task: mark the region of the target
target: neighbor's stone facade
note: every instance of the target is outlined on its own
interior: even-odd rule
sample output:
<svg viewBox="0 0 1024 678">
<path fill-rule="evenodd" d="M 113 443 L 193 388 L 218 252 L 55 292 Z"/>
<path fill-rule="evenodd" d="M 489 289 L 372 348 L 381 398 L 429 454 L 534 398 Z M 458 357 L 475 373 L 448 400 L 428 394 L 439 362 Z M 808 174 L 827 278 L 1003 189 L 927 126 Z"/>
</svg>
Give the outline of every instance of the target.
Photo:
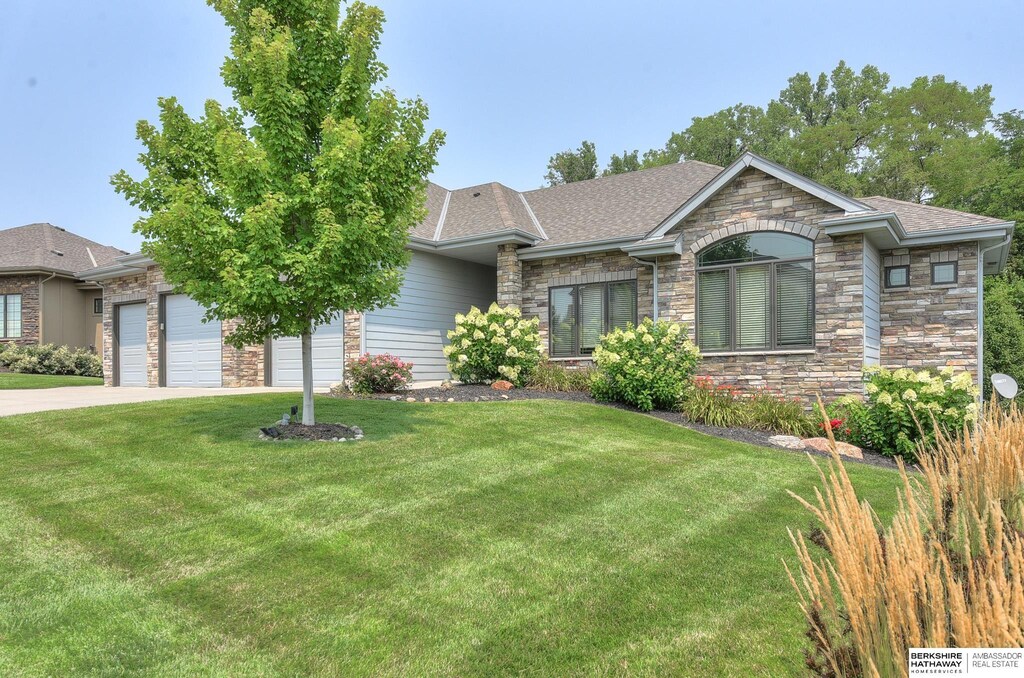
<svg viewBox="0 0 1024 678">
<path fill-rule="evenodd" d="M 886 266 L 910 265 L 909 288 L 881 289 L 881 365 L 904 365 L 912 367 L 951 365 L 969 370 L 977 379 L 978 359 L 978 247 L 975 242 L 956 245 L 885 251 L 881 251 L 883 272 Z M 931 280 L 931 265 L 936 262 L 957 262 L 957 283 L 932 285 Z"/>
<path fill-rule="evenodd" d="M 3 338 L 3 328 L 0 328 L 0 342 L 21 345 L 34 345 L 40 343 L 40 276 L 36 275 L 26 276 L 0 276 L 0 295 L 9 294 L 21 294 L 21 334 L 19 338 L 9 339 Z"/>
</svg>

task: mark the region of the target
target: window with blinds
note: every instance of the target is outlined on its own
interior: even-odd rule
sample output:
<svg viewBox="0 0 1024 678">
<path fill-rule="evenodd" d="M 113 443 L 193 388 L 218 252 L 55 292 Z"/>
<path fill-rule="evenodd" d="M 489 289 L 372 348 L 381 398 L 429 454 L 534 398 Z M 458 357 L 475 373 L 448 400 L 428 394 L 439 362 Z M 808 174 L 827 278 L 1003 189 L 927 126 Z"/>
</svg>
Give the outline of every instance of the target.
<svg viewBox="0 0 1024 678">
<path fill-rule="evenodd" d="M 602 335 L 615 328 L 622 328 L 637 321 L 637 293 L 635 280 L 621 281 L 549 288 L 549 354 L 553 357 L 577 357 L 591 354 L 598 344 Z"/>
<path fill-rule="evenodd" d="M 7 339 L 15 339 L 22 337 L 22 317 L 21 306 L 22 296 L 19 294 L 9 294 L 5 295 L 0 295 L 0 338 Z"/>
<path fill-rule="evenodd" d="M 697 290 L 697 337 L 700 348 L 707 352 L 810 348 L 814 342 L 814 309 L 813 242 L 802 237 L 780 233 L 754 233 L 716 243 L 698 255 Z"/>
</svg>

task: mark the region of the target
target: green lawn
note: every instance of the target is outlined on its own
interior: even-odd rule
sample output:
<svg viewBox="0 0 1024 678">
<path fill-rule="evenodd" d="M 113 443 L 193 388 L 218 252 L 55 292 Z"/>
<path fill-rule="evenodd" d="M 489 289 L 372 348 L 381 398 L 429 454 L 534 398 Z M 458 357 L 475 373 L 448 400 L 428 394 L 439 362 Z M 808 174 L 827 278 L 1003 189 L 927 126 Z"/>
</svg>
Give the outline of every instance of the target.
<svg viewBox="0 0 1024 678">
<path fill-rule="evenodd" d="M 46 375 L 0 372 L 0 390 L 17 389 L 38 389 L 68 386 L 84 386 L 103 385 L 103 380 L 99 377 L 89 377 L 58 375 Z"/>
<path fill-rule="evenodd" d="M 805 528 L 811 520 L 785 490 L 811 495 L 818 477 L 806 457 L 713 439 L 642 415 L 590 405 L 545 401 L 451 404 L 418 404 L 320 399 L 319 418 L 363 426 L 366 440 L 341 444 L 268 443 L 257 440 L 255 429 L 279 416 L 298 396 L 271 394 L 153 403 L 0 418 L 0 675 L 510 675 L 801 675 L 804 624 L 780 561 L 791 558 L 786 526 Z M 886 517 L 893 508 L 898 477 L 888 470 L 850 465 L 857 486 Z"/>
</svg>

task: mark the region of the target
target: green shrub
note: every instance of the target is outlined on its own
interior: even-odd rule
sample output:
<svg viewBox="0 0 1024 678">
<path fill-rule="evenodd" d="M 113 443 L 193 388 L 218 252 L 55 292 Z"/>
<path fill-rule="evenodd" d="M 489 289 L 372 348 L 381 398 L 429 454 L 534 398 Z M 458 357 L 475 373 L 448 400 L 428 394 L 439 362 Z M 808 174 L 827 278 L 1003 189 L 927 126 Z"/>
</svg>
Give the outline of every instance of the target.
<svg viewBox="0 0 1024 678">
<path fill-rule="evenodd" d="M 647 412 L 655 408 L 670 409 L 677 407 L 689 384 L 700 358 L 699 350 L 688 338 L 684 327 L 678 324 L 645 318 L 638 326 L 628 325 L 626 329 L 616 329 L 601 337 L 593 355 L 598 371 L 593 381 L 592 392 L 596 399 L 622 402 Z"/>
<path fill-rule="evenodd" d="M 33 374 L 91 376 L 102 376 L 102 359 L 90 350 L 49 344 L 40 345 L 18 346 L 12 343 L 4 346 L 0 354 L 0 364 L 15 372 Z"/>
<path fill-rule="evenodd" d="M 976 419 L 978 390 L 970 373 L 949 367 L 916 371 L 904 368 L 894 370 L 872 367 L 864 370 L 869 380 L 865 387 L 867 401 L 859 404 L 855 398 L 842 398 L 828 409 L 829 416 L 841 420 L 837 433 L 841 439 L 892 456 L 900 456 L 909 460 L 916 459 L 917 443 L 923 439 L 930 447 L 935 441 L 933 420 L 941 428 L 955 434 Z"/>
<path fill-rule="evenodd" d="M 747 401 L 750 428 L 779 434 L 803 437 L 814 435 L 817 430 L 816 419 L 805 411 L 803 400 L 795 397 L 787 398 L 764 389 L 760 389 L 752 394 Z"/>
<path fill-rule="evenodd" d="M 724 384 L 716 386 L 710 377 L 696 377 L 680 403 L 680 409 L 692 422 L 706 425 L 726 428 L 747 426 L 750 421 L 750 412 L 736 387 Z"/>
<path fill-rule="evenodd" d="M 346 369 L 351 389 L 355 393 L 361 394 L 380 393 L 390 393 L 407 388 L 412 379 L 412 371 L 413 363 L 403 361 L 399 358 L 388 354 L 373 355 L 365 354 L 348 362 Z"/>
<path fill-rule="evenodd" d="M 523 319 L 520 310 L 514 306 L 502 307 L 493 302 L 486 313 L 473 306 L 466 315 L 460 314 L 455 315 L 456 328 L 448 332 L 450 344 L 443 349 L 451 374 L 464 383 L 479 383 L 505 379 L 517 386 L 525 384 L 543 355 L 537 328 L 540 322 L 537 318 Z"/>
<path fill-rule="evenodd" d="M 596 371 L 592 366 L 569 367 L 555 362 L 545 361 L 538 364 L 527 381 L 527 386 L 539 390 L 557 392 L 590 392 L 591 384 Z"/>
</svg>

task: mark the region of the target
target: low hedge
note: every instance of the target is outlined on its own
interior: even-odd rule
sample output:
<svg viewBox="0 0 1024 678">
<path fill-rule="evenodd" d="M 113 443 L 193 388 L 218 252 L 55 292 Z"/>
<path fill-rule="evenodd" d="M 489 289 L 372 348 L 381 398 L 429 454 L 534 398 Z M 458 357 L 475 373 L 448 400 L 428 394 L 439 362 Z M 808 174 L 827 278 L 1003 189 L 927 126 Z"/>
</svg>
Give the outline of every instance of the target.
<svg viewBox="0 0 1024 678">
<path fill-rule="evenodd" d="M 12 343 L 0 344 L 0 366 L 8 368 L 12 372 L 31 374 L 63 375 L 101 377 L 103 373 L 102 359 L 90 350 L 82 348 L 72 348 L 50 344 L 21 346 Z"/>
</svg>

